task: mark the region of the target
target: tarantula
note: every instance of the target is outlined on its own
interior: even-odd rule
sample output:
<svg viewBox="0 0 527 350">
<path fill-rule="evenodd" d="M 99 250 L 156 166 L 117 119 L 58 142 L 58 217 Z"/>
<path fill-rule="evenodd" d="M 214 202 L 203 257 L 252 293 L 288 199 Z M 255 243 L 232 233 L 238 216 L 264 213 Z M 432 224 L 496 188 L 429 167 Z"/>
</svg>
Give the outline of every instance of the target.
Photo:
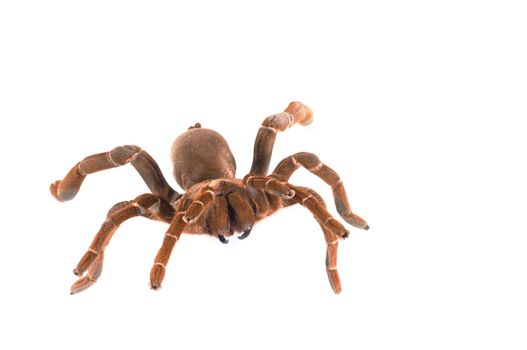
<svg viewBox="0 0 527 350">
<path fill-rule="evenodd" d="M 110 209 L 105 220 L 90 246 L 73 271 L 80 278 L 71 286 L 71 294 L 78 293 L 92 286 L 101 275 L 105 249 L 120 224 L 134 217 L 141 216 L 167 223 L 169 226 L 150 273 L 150 287 L 155 290 L 160 288 L 171 252 L 182 233 L 195 234 L 206 234 L 216 237 L 223 243 L 228 243 L 228 237 L 240 232 L 239 239 L 247 238 L 256 222 L 283 208 L 299 203 L 311 212 L 323 231 L 327 243 L 326 268 L 330 284 L 335 293 L 341 292 L 341 285 L 336 266 L 338 241 L 347 237 L 349 233 L 327 210 L 324 200 L 313 189 L 293 185 L 288 182 L 291 175 L 301 166 L 319 177 L 331 186 L 337 211 L 347 223 L 365 230 L 369 228 L 365 220 L 351 212 L 344 186 L 337 173 L 321 162 L 315 154 L 303 152 L 294 154 L 282 160 L 271 175 L 267 175 L 277 132 L 284 131 L 297 123 L 307 126 L 313 119 L 311 109 L 300 102 L 291 102 L 283 112 L 269 116 L 263 122 L 257 133 L 251 170 L 243 179 L 235 179 L 236 162 L 225 139 L 218 132 L 203 128 L 197 123 L 176 139 L 172 147 L 173 175 L 185 193 L 178 193 L 167 183 L 158 165 L 150 155 L 139 147 L 131 145 L 117 147 L 108 152 L 91 155 L 76 164 L 61 181 L 54 182 L 50 187 L 52 195 L 59 201 L 66 201 L 74 198 L 86 176 L 90 174 L 130 163 L 139 173 L 151 192 L 139 196 L 133 200 L 118 203 Z"/>
</svg>

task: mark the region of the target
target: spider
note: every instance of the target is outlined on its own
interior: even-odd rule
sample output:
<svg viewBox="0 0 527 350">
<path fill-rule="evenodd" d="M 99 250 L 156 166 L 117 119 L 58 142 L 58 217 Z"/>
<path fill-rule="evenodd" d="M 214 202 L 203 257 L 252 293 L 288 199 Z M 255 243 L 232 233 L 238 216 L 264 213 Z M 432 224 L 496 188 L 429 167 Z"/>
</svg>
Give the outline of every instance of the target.
<svg viewBox="0 0 527 350">
<path fill-rule="evenodd" d="M 271 115 L 265 119 L 259 129 L 255 140 L 253 161 L 249 173 L 242 179 L 235 178 L 236 164 L 226 140 L 217 132 L 204 128 L 198 123 L 192 126 L 174 141 L 172 148 L 173 174 L 177 183 L 185 192 L 180 194 L 168 184 L 155 160 L 138 146 L 128 145 L 117 147 L 108 152 L 91 155 L 77 163 L 64 178 L 51 184 L 50 189 L 53 196 L 61 202 L 73 199 L 87 175 L 130 163 L 139 173 L 151 192 L 141 195 L 130 201 L 119 202 L 110 209 L 105 220 L 90 246 L 73 271 L 80 278 L 71 286 L 71 295 L 91 287 L 101 275 L 105 249 L 118 227 L 125 221 L 134 217 L 141 216 L 170 224 L 150 272 L 150 287 L 155 290 L 160 289 L 172 250 L 182 234 L 206 234 L 216 237 L 223 243 L 228 243 L 228 237 L 239 233 L 238 239 L 246 239 L 257 222 L 281 209 L 298 203 L 309 210 L 322 229 L 327 244 L 326 257 L 326 270 L 332 290 L 338 294 L 341 290 L 341 284 L 336 265 L 338 241 L 347 237 L 350 232 L 327 211 L 324 199 L 312 189 L 288 183 L 291 175 L 301 166 L 325 181 L 332 189 L 337 211 L 346 222 L 358 228 L 368 230 L 367 222 L 351 211 L 343 184 L 336 172 L 321 162 L 315 154 L 304 152 L 294 154 L 282 160 L 271 175 L 267 175 L 277 132 L 282 132 L 297 123 L 307 125 L 312 121 L 313 115 L 309 107 L 299 102 L 291 102 L 284 112 Z"/>
</svg>

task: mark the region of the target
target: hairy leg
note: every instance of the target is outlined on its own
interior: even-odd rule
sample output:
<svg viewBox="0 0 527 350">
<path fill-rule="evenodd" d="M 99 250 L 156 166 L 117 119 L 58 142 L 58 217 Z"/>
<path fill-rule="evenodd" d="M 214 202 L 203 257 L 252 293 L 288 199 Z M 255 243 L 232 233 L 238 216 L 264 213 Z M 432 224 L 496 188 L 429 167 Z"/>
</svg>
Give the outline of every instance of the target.
<svg viewBox="0 0 527 350">
<path fill-rule="evenodd" d="M 285 130 L 297 123 L 304 125 L 309 124 L 312 120 L 312 112 L 307 106 L 299 102 L 291 102 L 284 112 L 272 115 L 266 118 L 263 122 L 257 134 L 254 147 L 253 163 L 249 175 L 254 175 L 263 176 L 267 174 L 277 133 Z"/>
<path fill-rule="evenodd" d="M 340 279 L 337 268 L 337 261 L 338 241 L 339 237 L 338 237 L 333 233 L 324 225 L 320 221 L 319 223 L 321 228 L 324 234 L 327 246 L 326 251 L 326 269 L 328 278 L 331 286 L 333 290 L 337 295 L 342 291 Z"/>
<path fill-rule="evenodd" d="M 336 208 L 341 217 L 350 224 L 356 227 L 367 230 L 369 227 L 365 220 L 358 216 L 352 213 L 344 186 L 338 174 L 333 170 L 321 162 L 319 158 L 315 154 L 304 152 L 300 152 L 286 158 L 279 163 L 273 172 L 271 176 L 276 178 L 282 181 L 287 182 L 293 173 L 301 166 L 317 176 L 327 183 L 332 189 Z"/>
<path fill-rule="evenodd" d="M 244 183 L 250 191 L 253 190 L 261 190 L 284 199 L 289 199 L 294 197 L 295 192 L 287 182 L 283 181 L 267 176 L 253 176 L 249 175 L 244 178 Z"/>
<path fill-rule="evenodd" d="M 325 260 L 327 274 L 331 287 L 336 294 L 340 293 L 342 289 L 339 275 L 337 269 L 337 259 L 338 241 L 344 237 L 338 235 L 320 220 L 315 217 L 323 232 L 326 243 L 326 262 Z M 297 193 L 299 188 L 303 194 L 303 198 L 307 198 L 307 196 L 311 196 L 309 201 L 317 201 L 316 205 L 325 209 L 327 209 L 325 202 L 319 194 L 310 188 L 298 186 Z M 284 204 L 289 205 L 296 204 L 297 202 L 289 200 Z"/>
<path fill-rule="evenodd" d="M 86 175 L 131 163 L 138 172 L 154 195 L 158 196 L 169 202 L 175 201 L 180 195 L 168 184 L 155 160 L 146 152 L 137 146 L 129 145 L 117 147 L 108 152 L 96 154 L 87 157 L 75 165 L 68 173 L 63 180 L 59 180 L 50 185 L 50 191 L 55 198 L 60 201 L 65 201 L 73 199 L 78 192 Z"/>
<path fill-rule="evenodd" d="M 281 195 L 281 206 L 286 207 L 298 203 L 304 206 L 311 212 L 323 231 L 327 246 L 326 251 L 326 269 L 329 281 L 332 288 L 336 294 L 341 293 L 341 285 L 339 275 L 336 267 L 338 243 L 338 240 L 347 237 L 349 233 L 344 227 L 327 212 L 326 204 L 320 195 L 312 189 L 305 187 L 295 186 L 285 183 L 280 183 L 287 191 L 276 185 L 277 180 L 267 176 L 267 179 L 273 181 L 260 181 L 260 177 L 256 177 L 255 180 L 250 183 L 261 191 L 266 191 L 274 196 Z M 292 197 L 288 196 L 290 193 L 294 193 Z"/>
<path fill-rule="evenodd" d="M 250 190 L 261 190 L 275 196 L 281 197 L 281 206 L 288 206 L 295 203 L 299 203 L 310 211 L 318 221 L 323 223 L 330 230 L 339 236 L 344 238 L 348 236 L 349 232 L 327 211 L 326 206 L 320 203 L 319 198 L 321 198 L 314 190 L 302 187 L 295 186 L 272 177 L 248 176 L 244 180 Z"/>
<path fill-rule="evenodd" d="M 319 224 L 324 234 L 324 237 L 327 245 L 326 250 L 326 262 L 325 260 L 327 274 L 330 284 L 333 290 L 336 294 L 340 293 L 342 289 L 339 275 L 337 269 L 337 261 L 338 241 L 340 237 L 335 234 L 328 229 L 322 222 L 318 221 Z M 317 200 L 319 205 L 326 208 L 326 204 L 322 198 L 318 193 L 313 190 L 309 188 L 301 187 L 301 189 L 305 191 L 312 196 Z"/>
<path fill-rule="evenodd" d="M 165 274 L 167 264 L 173 249 L 179 238 L 188 225 L 194 223 L 214 199 L 216 195 L 212 188 L 207 186 L 201 192 L 188 206 L 185 210 L 177 213 L 174 217 L 170 226 L 167 231 L 163 240 L 163 243 L 156 256 L 150 275 L 150 285 L 152 289 L 156 290 L 160 288 Z"/>
<path fill-rule="evenodd" d="M 300 204 L 310 211 L 319 224 L 324 227 L 330 232 L 340 238 L 347 238 L 349 235 L 349 231 L 328 212 L 325 204 L 318 193 L 311 189 L 293 186 L 294 185 L 288 185 L 295 191 L 295 195 L 292 200 Z"/>
<path fill-rule="evenodd" d="M 131 201 L 120 202 L 113 206 L 107 214 L 107 218 L 94 238 L 89 248 L 79 262 L 74 270 L 74 274 L 80 277 L 71 287 L 71 295 L 80 292 L 88 288 L 94 284 L 102 273 L 103 262 L 104 258 L 104 251 L 118 227 L 125 221 L 134 217 L 141 216 L 162 221 L 169 222 L 174 215 L 173 210 L 165 201 L 154 195 L 150 194 L 144 194 Z"/>
</svg>

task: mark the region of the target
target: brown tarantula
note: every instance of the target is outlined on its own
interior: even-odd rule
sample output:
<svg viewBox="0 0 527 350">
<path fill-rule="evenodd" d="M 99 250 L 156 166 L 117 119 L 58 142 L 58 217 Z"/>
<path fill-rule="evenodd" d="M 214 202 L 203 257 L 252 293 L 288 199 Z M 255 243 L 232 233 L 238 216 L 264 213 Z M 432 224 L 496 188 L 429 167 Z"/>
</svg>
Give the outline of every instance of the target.
<svg viewBox="0 0 527 350">
<path fill-rule="evenodd" d="M 153 158 L 141 148 L 131 145 L 117 147 L 110 151 L 89 156 L 75 165 L 62 181 L 56 181 L 50 187 L 52 195 L 59 201 L 67 201 L 75 197 L 86 175 L 130 163 L 139 173 L 151 191 L 132 200 L 118 203 L 109 210 L 107 218 L 73 272 L 80 278 L 71 286 L 71 294 L 81 292 L 93 285 L 101 274 L 105 249 L 120 224 L 133 217 L 140 216 L 165 222 L 169 226 L 150 273 L 150 285 L 153 290 L 160 288 L 171 252 L 182 233 L 197 234 L 208 234 L 216 237 L 223 243 L 228 243 L 227 237 L 240 232 L 239 240 L 249 235 L 255 223 L 283 208 L 299 203 L 311 212 L 323 231 L 327 243 L 326 260 L 326 269 L 332 289 L 338 294 L 342 289 L 336 266 L 338 240 L 348 237 L 349 232 L 329 214 L 324 201 L 313 189 L 292 185 L 288 181 L 293 172 L 302 166 L 325 181 L 332 189 L 337 211 L 347 223 L 365 230 L 369 228 L 365 220 L 352 213 L 343 184 L 336 172 L 322 163 L 315 154 L 303 152 L 297 153 L 282 160 L 271 175 L 267 175 L 276 134 L 296 124 L 307 125 L 312 121 L 312 112 L 307 106 L 299 102 L 291 102 L 284 112 L 269 116 L 263 122 L 256 136 L 253 161 L 250 172 L 242 179 L 235 179 L 235 160 L 225 139 L 215 131 L 203 128 L 198 123 L 176 139 L 172 148 L 173 174 L 177 182 L 185 191 L 182 195 L 170 187 Z"/>
</svg>

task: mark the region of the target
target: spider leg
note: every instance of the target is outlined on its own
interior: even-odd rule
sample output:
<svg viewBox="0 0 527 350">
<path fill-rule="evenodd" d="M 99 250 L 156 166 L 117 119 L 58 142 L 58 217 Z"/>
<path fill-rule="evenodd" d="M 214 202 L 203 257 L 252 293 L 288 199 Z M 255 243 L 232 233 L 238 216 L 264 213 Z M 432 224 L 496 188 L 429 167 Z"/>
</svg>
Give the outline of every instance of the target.
<svg viewBox="0 0 527 350">
<path fill-rule="evenodd" d="M 333 290 L 336 294 L 340 293 L 342 289 L 339 275 L 337 269 L 337 259 L 338 243 L 339 237 L 333 233 L 321 222 L 317 220 L 324 234 L 324 237 L 327 245 L 326 252 L 326 262 L 325 260 L 327 274 L 330 284 Z M 306 191 L 316 199 L 320 205 L 326 208 L 325 202 L 319 194 L 313 190 L 305 187 L 301 187 L 301 189 Z"/>
<path fill-rule="evenodd" d="M 266 176 L 253 176 L 249 175 L 244 178 L 244 182 L 249 189 L 256 190 L 262 190 L 266 192 L 280 197 L 284 199 L 292 199 L 295 195 L 295 191 L 284 181 L 274 178 Z"/>
<path fill-rule="evenodd" d="M 82 257 L 74 270 L 74 274 L 80 277 L 71 287 L 71 295 L 80 292 L 88 288 L 96 282 L 102 272 L 105 249 L 120 224 L 129 219 L 138 216 L 142 216 L 153 219 L 169 222 L 173 216 L 173 210 L 170 205 L 155 195 L 149 194 L 144 194 L 131 201 L 127 201 L 118 203 L 111 208 L 107 215 L 107 218 L 94 238 L 88 250 Z"/>
<path fill-rule="evenodd" d="M 96 154 L 87 157 L 75 165 L 62 180 L 58 180 L 50 185 L 50 191 L 55 198 L 60 201 L 65 201 L 73 199 L 78 192 L 86 175 L 131 163 L 146 183 L 148 187 L 154 195 L 158 196 L 169 202 L 175 201 L 180 195 L 168 184 L 155 160 L 146 152 L 137 146 L 129 145 L 117 147 L 108 152 Z"/>
<path fill-rule="evenodd" d="M 349 233 L 344 226 L 331 216 L 327 209 L 325 202 L 319 194 L 310 188 L 296 186 L 286 183 L 281 183 L 282 186 L 288 188 L 293 193 L 293 197 L 288 197 L 286 190 L 281 190 L 282 196 L 282 205 L 286 207 L 296 203 L 299 203 L 310 211 L 322 229 L 327 244 L 326 255 L 326 269 L 330 284 L 335 293 L 341 293 L 341 287 L 340 278 L 336 267 L 338 243 L 338 240 L 348 237 Z M 261 190 L 274 195 L 280 195 L 277 189 L 282 188 L 276 185 L 279 180 L 267 177 L 275 181 L 260 181 L 260 177 L 254 177 L 254 181 L 250 181 L 249 188 Z"/>
<path fill-rule="evenodd" d="M 205 210 L 209 204 L 213 201 L 216 195 L 212 188 L 207 186 L 202 191 L 196 199 L 192 201 L 186 210 L 176 213 L 166 233 L 162 244 L 156 256 L 150 275 L 150 285 L 152 289 L 156 290 L 160 288 L 164 277 L 167 264 L 173 249 L 184 229 L 190 224 L 194 223 Z"/>
<path fill-rule="evenodd" d="M 97 256 L 88 269 L 86 275 L 81 277 L 72 285 L 70 294 L 72 295 L 78 293 L 87 289 L 95 283 L 102 273 L 103 262 L 104 256 L 104 251 L 101 251 Z"/>
<path fill-rule="evenodd" d="M 332 232 L 343 238 L 347 237 L 349 233 L 327 210 L 325 204 L 321 204 L 321 198 L 314 190 L 295 186 L 272 177 L 249 176 L 244 179 L 247 186 L 250 190 L 262 190 L 270 194 L 281 197 L 283 201 L 283 205 L 287 206 L 296 202 L 307 208 L 313 214 L 317 221 L 321 222 Z"/>
<path fill-rule="evenodd" d="M 319 222 L 321 228 L 324 234 L 327 246 L 326 251 L 326 269 L 328 278 L 331 286 L 333 290 L 336 294 L 340 293 L 342 289 L 339 275 L 337 269 L 337 259 L 338 241 L 338 237 L 329 230 L 323 223 Z"/>
<path fill-rule="evenodd" d="M 334 220 L 324 207 L 319 206 L 315 197 L 299 187 L 296 187 L 286 182 L 283 182 L 275 178 L 269 177 L 253 176 L 249 176 L 244 179 L 247 186 L 251 190 L 262 190 L 272 195 L 280 197 L 285 205 L 292 205 L 291 201 L 302 204 L 305 207 L 309 209 L 318 220 L 321 220 L 327 224 L 326 222 L 332 221 L 337 222 L 332 226 L 341 225 L 335 220 Z M 337 229 L 339 231 L 343 230 Z"/>
<path fill-rule="evenodd" d="M 349 237 L 349 231 L 327 211 L 326 205 L 318 194 L 314 190 L 306 188 L 297 187 L 289 184 L 295 191 L 295 195 L 292 200 L 300 204 L 309 210 L 320 225 L 323 226 L 333 234 L 343 239 Z"/>
<path fill-rule="evenodd" d="M 337 173 L 329 167 L 322 163 L 318 157 L 314 154 L 305 152 L 300 152 L 286 158 L 279 163 L 273 172 L 271 176 L 276 178 L 282 181 L 287 182 L 293 173 L 301 166 L 317 176 L 327 183 L 332 189 L 336 208 L 341 217 L 348 223 L 356 227 L 367 230 L 370 228 L 365 220 L 352 212 L 349 203 L 342 181 Z"/>
<path fill-rule="evenodd" d="M 256 175 L 263 176 L 267 174 L 277 133 L 285 130 L 297 123 L 304 125 L 308 124 L 313 120 L 313 115 L 309 107 L 299 102 L 291 102 L 283 112 L 269 116 L 263 122 L 257 134 L 254 147 L 254 152 L 252 166 L 249 175 Z"/>
</svg>

